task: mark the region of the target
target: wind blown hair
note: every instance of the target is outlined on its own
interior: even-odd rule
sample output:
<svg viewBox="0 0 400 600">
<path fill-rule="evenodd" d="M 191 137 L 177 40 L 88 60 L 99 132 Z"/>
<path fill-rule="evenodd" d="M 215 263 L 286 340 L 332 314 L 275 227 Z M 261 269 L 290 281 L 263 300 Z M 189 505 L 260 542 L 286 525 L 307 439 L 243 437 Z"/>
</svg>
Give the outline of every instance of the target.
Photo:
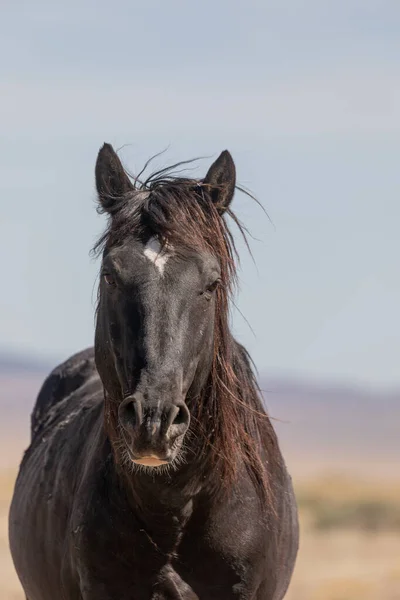
<svg viewBox="0 0 400 600">
<path fill-rule="evenodd" d="M 229 327 L 229 302 L 236 280 L 236 264 L 237 254 L 234 239 L 228 227 L 225 216 L 221 216 L 212 196 L 213 189 L 201 180 L 173 176 L 172 171 L 182 163 L 152 174 L 144 183 L 134 178 L 133 188 L 120 197 L 104 196 L 98 212 L 107 212 L 110 216 L 108 227 L 93 249 L 96 254 L 123 243 L 130 235 L 146 241 L 151 236 L 157 236 L 162 245 L 172 245 L 174 249 L 208 251 L 217 257 L 221 268 L 221 284 L 217 291 L 213 358 L 209 379 L 199 398 L 190 399 L 190 404 L 193 432 L 200 444 L 200 451 L 208 468 L 214 469 L 218 480 L 223 482 L 225 490 L 236 480 L 239 470 L 245 466 L 262 496 L 269 497 L 273 494 L 272 483 L 269 473 L 278 467 L 279 455 L 275 433 L 265 410 L 247 352 L 234 340 Z M 230 208 L 226 212 L 234 221 L 246 240 L 246 232 Z M 261 439 L 267 450 L 266 457 L 261 454 Z M 115 407 L 106 404 L 106 411 L 117 411 Z M 107 415 L 116 424 L 116 413 Z"/>
</svg>

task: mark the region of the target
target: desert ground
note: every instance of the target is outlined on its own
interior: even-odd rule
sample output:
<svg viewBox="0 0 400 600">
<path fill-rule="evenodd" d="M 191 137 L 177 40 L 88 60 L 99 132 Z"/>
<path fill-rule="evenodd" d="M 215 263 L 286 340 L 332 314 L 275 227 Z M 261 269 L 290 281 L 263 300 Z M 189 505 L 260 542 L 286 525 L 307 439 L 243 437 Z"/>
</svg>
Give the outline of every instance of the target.
<svg viewBox="0 0 400 600">
<path fill-rule="evenodd" d="M 358 480 L 348 475 L 329 474 L 306 481 L 301 477 L 296 485 L 301 517 L 301 544 L 295 573 L 286 600 L 400 600 L 400 485 L 382 479 Z M 13 567 L 8 549 L 7 528 L 7 514 L 15 476 L 15 470 L 0 472 L 0 597 L 4 600 L 25 600 Z"/>
</svg>

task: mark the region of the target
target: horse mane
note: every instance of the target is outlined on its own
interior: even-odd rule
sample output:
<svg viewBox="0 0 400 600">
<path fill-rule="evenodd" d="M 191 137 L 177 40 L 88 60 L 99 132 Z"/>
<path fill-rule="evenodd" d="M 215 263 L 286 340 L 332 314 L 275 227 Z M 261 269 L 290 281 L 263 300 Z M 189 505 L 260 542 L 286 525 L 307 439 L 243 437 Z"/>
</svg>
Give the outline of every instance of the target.
<svg viewBox="0 0 400 600">
<path fill-rule="evenodd" d="M 190 403 L 191 415 L 202 456 L 207 457 L 207 468 L 213 469 L 225 490 L 237 479 L 240 468 L 246 467 L 260 495 L 269 498 L 273 495 L 272 474 L 280 466 L 279 452 L 275 432 L 263 406 L 261 394 L 247 351 L 234 340 L 229 327 L 229 302 L 236 283 L 238 257 L 234 239 L 226 220 L 226 214 L 233 219 L 247 243 L 245 229 L 229 207 L 222 217 L 213 201 L 211 188 L 201 180 L 175 176 L 173 170 L 190 160 L 152 174 L 143 182 L 134 177 L 132 189 L 123 196 L 115 198 L 110 195 L 107 206 L 99 206 L 98 212 L 107 212 L 110 217 L 107 228 L 94 247 L 93 252 L 97 254 L 124 243 L 130 235 L 146 241 L 151 236 L 157 236 L 162 245 L 172 245 L 174 249 L 205 250 L 213 254 L 218 258 L 221 268 L 221 286 L 217 289 L 213 360 L 209 379 L 201 395 Z M 237 189 L 253 197 L 241 187 Z"/>
</svg>

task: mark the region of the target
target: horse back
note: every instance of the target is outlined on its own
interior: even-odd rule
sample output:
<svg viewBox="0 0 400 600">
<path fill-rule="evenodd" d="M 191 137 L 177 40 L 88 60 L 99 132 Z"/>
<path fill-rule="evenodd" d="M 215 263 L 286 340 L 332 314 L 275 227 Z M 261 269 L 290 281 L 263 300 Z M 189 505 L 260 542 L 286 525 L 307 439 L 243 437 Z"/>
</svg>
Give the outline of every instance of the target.
<svg viewBox="0 0 400 600">
<path fill-rule="evenodd" d="M 31 440 L 41 433 L 48 419 L 50 413 L 59 403 L 78 390 L 90 378 L 97 374 L 94 358 L 94 348 L 88 348 L 74 355 L 64 362 L 56 367 L 45 380 L 39 392 L 31 417 Z"/>
</svg>

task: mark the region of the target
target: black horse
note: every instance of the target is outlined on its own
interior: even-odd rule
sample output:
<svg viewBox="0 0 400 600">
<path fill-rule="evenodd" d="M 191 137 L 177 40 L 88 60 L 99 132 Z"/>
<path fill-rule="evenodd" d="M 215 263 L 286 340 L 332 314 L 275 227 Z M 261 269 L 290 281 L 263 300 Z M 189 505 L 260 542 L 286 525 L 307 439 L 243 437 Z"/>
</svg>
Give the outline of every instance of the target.
<svg viewBox="0 0 400 600">
<path fill-rule="evenodd" d="M 202 181 L 174 176 L 169 170 L 160 171 L 141 183 L 128 177 L 112 147 L 106 143 L 99 153 L 96 166 L 96 182 L 101 210 L 108 214 L 110 224 L 95 249 L 102 254 L 95 341 L 95 347 L 74 356 L 52 372 L 41 389 L 32 416 L 32 440 L 21 464 L 10 512 L 10 543 L 14 563 L 28 600 L 232 600 L 280 600 L 285 595 L 294 566 L 298 545 L 297 509 L 291 483 L 270 421 L 265 412 L 247 353 L 234 339 L 228 325 L 229 296 L 235 276 L 235 247 L 226 223 L 235 189 L 235 166 L 228 151 L 222 153 Z"/>
</svg>

